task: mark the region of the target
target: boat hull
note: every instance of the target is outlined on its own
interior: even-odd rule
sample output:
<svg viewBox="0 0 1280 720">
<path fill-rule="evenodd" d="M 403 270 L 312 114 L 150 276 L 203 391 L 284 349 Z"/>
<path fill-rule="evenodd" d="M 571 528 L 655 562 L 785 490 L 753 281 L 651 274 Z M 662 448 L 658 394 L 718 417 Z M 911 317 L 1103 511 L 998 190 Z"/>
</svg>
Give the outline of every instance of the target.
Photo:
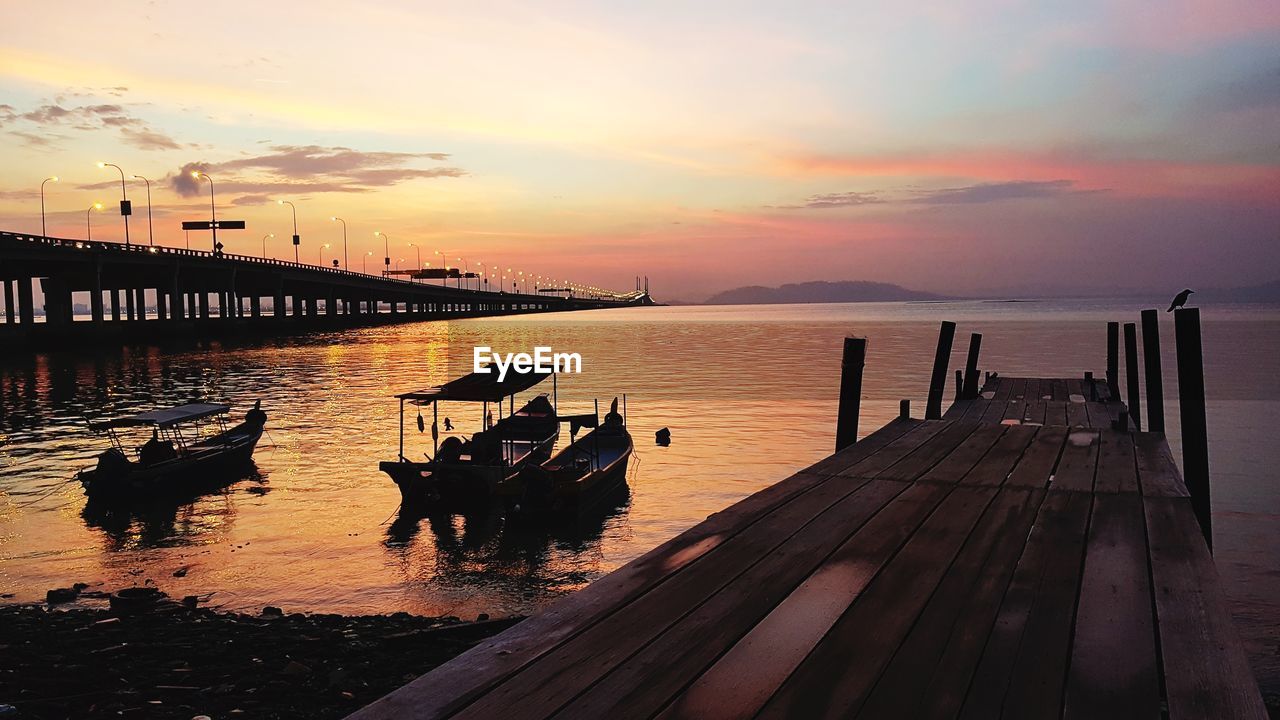
<svg viewBox="0 0 1280 720">
<path fill-rule="evenodd" d="M 135 463 L 110 469 L 99 467 L 82 471 L 79 477 L 87 497 L 96 502 L 129 502 L 156 498 L 189 496 L 226 486 L 242 478 L 242 471 L 252 467 L 252 456 L 264 430 L 264 424 L 243 423 L 226 432 L 194 446 L 189 454 L 150 465 Z"/>
<path fill-rule="evenodd" d="M 513 465 L 479 465 L 465 462 L 451 463 L 399 461 L 382 461 L 378 467 L 395 482 L 401 492 L 401 508 L 406 511 L 465 510 L 490 504 L 502 482 L 528 465 L 541 463 L 549 457 L 558 436 L 554 435 L 533 445 L 530 452 Z"/>
</svg>

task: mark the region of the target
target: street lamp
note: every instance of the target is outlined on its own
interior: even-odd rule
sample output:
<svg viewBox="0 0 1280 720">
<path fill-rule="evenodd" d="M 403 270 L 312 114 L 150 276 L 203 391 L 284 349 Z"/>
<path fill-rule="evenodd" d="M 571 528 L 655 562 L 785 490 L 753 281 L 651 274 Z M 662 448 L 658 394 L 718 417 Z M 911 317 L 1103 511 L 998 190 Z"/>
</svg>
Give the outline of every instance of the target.
<svg viewBox="0 0 1280 720">
<path fill-rule="evenodd" d="M 381 236 L 384 240 L 384 264 L 385 270 L 390 270 L 389 243 L 389 237 L 380 231 L 375 231 L 374 236 Z"/>
<path fill-rule="evenodd" d="M 477 290 L 480 290 L 482 283 L 486 288 L 488 283 L 487 276 L 487 267 L 481 260 L 477 260 L 478 265 L 481 269 L 480 277 L 477 280 Z"/>
<path fill-rule="evenodd" d="M 347 247 L 347 226 L 345 220 L 339 217 L 332 216 L 331 221 L 341 222 L 343 229 L 343 244 L 344 252 L 343 265 L 345 269 L 349 270 L 349 263 Z"/>
<path fill-rule="evenodd" d="M 211 217 L 211 228 L 213 247 L 215 254 L 218 250 L 216 211 L 214 182 L 211 176 L 204 172 L 194 169 L 191 173 L 192 177 L 198 180 L 202 178 L 208 180 L 210 187 Z"/>
<path fill-rule="evenodd" d="M 56 176 L 51 176 L 44 179 L 40 186 L 41 208 L 42 232 L 42 237 L 47 237 L 46 221 L 45 216 L 45 184 L 49 182 L 57 183 L 60 179 Z"/>
<path fill-rule="evenodd" d="M 461 280 L 469 274 L 469 263 L 461 257 L 457 257 L 456 261 L 463 263 L 464 269 L 464 273 L 459 277 L 458 287 L 461 288 Z"/>
<path fill-rule="evenodd" d="M 152 217 L 151 203 L 150 186 L 149 179 L 139 175 L 134 175 L 134 179 L 142 179 L 146 185 L 148 219 L 149 241 L 149 245 L 154 246 L 154 241 Z"/>
<path fill-rule="evenodd" d="M 420 246 L 414 243 L 410 243 L 409 246 L 415 248 L 417 256 L 417 264 L 416 271 L 420 272 L 423 268 L 421 258 L 421 250 Z M 415 279 L 411 277 L 411 280 Z"/>
<path fill-rule="evenodd" d="M 404 260 L 404 258 L 398 258 L 396 262 L 396 270 L 398 273 L 400 269 L 400 265 Z"/>
<path fill-rule="evenodd" d="M 270 233 L 263 236 L 262 243 L 262 256 L 265 260 L 266 256 L 266 240 L 275 237 L 274 233 Z"/>
<path fill-rule="evenodd" d="M 86 220 L 87 240 L 91 242 L 92 241 L 91 226 L 91 215 L 92 211 L 97 210 L 101 211 L 104 207 L 101 202 L 96 202 L 89 206 L 86 212 Z"/>
<path fill-rule="evenodd" d="M 120 212 L 124 219 L 125 233 L 125 242 L 126 246 L 130 244 L 128 219 L 131 214 L 131 206 L 127 198 L 125 174 L 119 166 L 111 163 L 99 162 L 96 164 L 100 168 L 110 167 L 114 168 L 119 172 L 122 192 L 122 198 L 120 204 Z"/>
<path fill-rule="evenodd" d="M 323 254 L 325 249 L 326 249 L 332 246 L 326 242 L 320 249 L 319 255 L 320 259 L 319 265 L 324 268 L 324 256 Z"/>
<path fill-rule="evenodd" d="M 367 251 L 362 261 L 362 272 L 367 275 L 367 258 L 373 255 L 372 251 Z"/>
<path fill-rule="evenodd" d="M 293 234 L 292 239 L 295 250 L 295 263 L 300 262 L 299 257 L 299 253 L 300 237 L 298 233 L 297 226 L 296 207 L 291 201 L 283 200 L 278 200 L 278 204 L 282 206 L 287 204 L 291 207 L 293 222 Z"/>
</svg>

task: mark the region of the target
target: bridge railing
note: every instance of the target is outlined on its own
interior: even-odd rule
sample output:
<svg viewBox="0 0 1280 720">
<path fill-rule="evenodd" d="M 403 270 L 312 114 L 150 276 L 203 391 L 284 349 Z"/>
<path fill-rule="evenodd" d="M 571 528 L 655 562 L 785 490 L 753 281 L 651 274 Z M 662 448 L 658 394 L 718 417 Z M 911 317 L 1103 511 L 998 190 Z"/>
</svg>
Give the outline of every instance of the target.
<svg viewBox="0 0 1280 720">
<path fill-rule="evenodd" d="M 330 273 L 337 277 L 383 282 L 408 288 L 423 288 L 422 283 L 336 268 L 284 260 L 155 245 L 125 244 L 119 242 L 82 240 L 0 231 L 0 239 L 47 246 L 120 253 L 188 257 L 215 260 L 223 260 L 312 272 Z M 544 299 L 546 297 L 524 293 L 507 293 L 503 290 L 472 290 L 439 286 L 450 293 L 469 294 L 484 293 L 495 296 Z M 633 294 L 605 297 L 590 295 L 588 299 L 624 302 L 634 299 Z"/>
</svg>

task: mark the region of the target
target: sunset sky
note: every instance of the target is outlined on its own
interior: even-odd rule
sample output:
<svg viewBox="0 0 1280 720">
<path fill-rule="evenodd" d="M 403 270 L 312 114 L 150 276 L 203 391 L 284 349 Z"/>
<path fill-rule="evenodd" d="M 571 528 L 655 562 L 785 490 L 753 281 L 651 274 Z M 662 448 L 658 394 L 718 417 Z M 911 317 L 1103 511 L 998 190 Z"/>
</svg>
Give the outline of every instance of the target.
<svg viewBox="0 0 1280 720">
<path fill-rule="evenodd" d="M 298 210 L 303 259 L 314 263 L 324 242 L 341 249 L 341 229 L 329 216 L 347 219 L 353 269 L 368 252 L 383 256 L 377 229 L 390 235 L 393 258 L 436 260 L 434 252 L 580 282 L 630 290 L 634 275 L 649 275 L 658 299 L 698 300 L 732 286 L 817 280 L 877 280 L 941 292 L 973 294 L 1100 293 L 1251 284 L 1280 279 L 1280 4 L 1274 0 L 1036 3 L 1007 2 L 457 2 L 75 2 L 7 3 L 0 52 L 0 229 L 39 232 L 39 185 L 45 176 L 50 235 L 84 237 L 86 207 L 119 201 L 119 177 L 99 159 L 152 179 L 156 243 L 182 246 L 181 220 L 208 218 L 208 192 L 183 170 L 206 169 L 216 181 L 219 217 L 248 220 L 248 231 L 224 234 L 227 251 L 256 255 L 269 232 L 268 254 L 292 259 L 290 213 L 275 200 L 293 200 Z M 146 242 L 145 187 L 131 179 L 132 237 Z M 94 239 L 123 239 L 118 213 L 94 216 Z M 207 247 L 207 234 L 191 233 L 192 247 Z"/>
</svg>

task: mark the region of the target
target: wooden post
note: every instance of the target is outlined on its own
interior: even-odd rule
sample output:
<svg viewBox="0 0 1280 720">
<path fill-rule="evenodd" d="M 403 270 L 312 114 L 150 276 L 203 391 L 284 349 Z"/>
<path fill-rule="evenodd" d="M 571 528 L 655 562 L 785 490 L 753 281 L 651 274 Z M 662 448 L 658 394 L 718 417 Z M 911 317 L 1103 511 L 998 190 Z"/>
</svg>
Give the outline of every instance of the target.
<svg viewBox="0 0 1280 720">
<path fill-rule="evenodd" d="M 844 340 L 836 433 L 836 452 L 854 444 L 857 439 L 863 373 L 867 342 L 865 338 L 846 337 Z"/>
<path fill-rule="evenodd" d="M 1085 384 L 1088 389 L 1089 396 L 1087 400 L 1096 402 L 1098 398 L 1097 390 L 1092 371 L 1085 371 Z"/>
<path fill-rule="evenodd" d="M 956 327 L 955 323 L 950 321 L 942 321 L 931 379 L 925 414 L 925 419 L 940 419 L 942 398 L 945 390 L 948 363 L 950 355 Z"/>
<path fill-rule="evenodd" d="M 1136 325 L 1135 323 L 1124 323 L 1124 332 L 1126 371 L 1126 383 L 1128 412 L 1133 422 L 1134 430 L 1141 431 L 1141 419 Z"/>
<path fill-rule="evenodd" d="M 1119 322 L 1107 322 L 1107 355 L 1106 378 L 1110 395 L 1110 400 L 1115 401 L 1119 399 L 1118 382 L 1119 327 Z"/>
<path fill-rule="evenodd" d="M 1146 376 L 1148 431 L 1161 433 L 1165 433 L 1165 423 L 1163 402 L 1162 365 L 1159 334 L 1158 313 L 1154 308 L 1141 311 L 1143 350 Z"/>
<path fill-rule="evenodd" d="M 910 399 L 902 399 L 900 402 L 900 410 L 899 417 L 902 419 L 910 419 Z"/>
<path fill-rule="evenodd" d="M 963 372 L 959 369 L 955 369 L 955 400 L 958 401 L 962 398 L 964 381 L 963 380 Z"/>
<path fill-rule="evenodd" d="M 978 372 L 977 368 L 982 337 L 981 333 L 972 333 L 969 346 L 964 378 L 964 385 L 961 397 L 968 398 L 974 398 L 978 396 Z"/>
<path fill-rule="evenodd" d="M 1175 311 L 1175 333 L 1183 461 L 1183 473 L 1194 511 L 1210 550 L 1212 546 L 1211 504 L 1206 412 L 1199 308 L 1183 308 Z"/>
</svg>

